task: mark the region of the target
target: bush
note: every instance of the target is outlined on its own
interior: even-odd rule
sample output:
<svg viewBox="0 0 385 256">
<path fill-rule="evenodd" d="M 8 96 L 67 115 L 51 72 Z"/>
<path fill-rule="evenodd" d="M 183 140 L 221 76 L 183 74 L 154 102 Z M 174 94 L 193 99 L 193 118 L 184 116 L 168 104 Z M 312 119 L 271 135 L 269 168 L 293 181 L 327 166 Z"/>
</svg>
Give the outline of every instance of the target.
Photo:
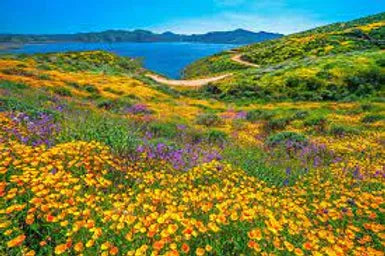
<svg viewBox="0 0 385 256">
<path fill-rule="evenodd" d="M 259 120 L 267 120 L 271 119 L 274 115 L 275 114 L 270 111 L 257 109 L 256 110 L 252 110 L 248 112 L 247 113 L 246 119 L 249 121 L 253 122 Z"/>
<path fill-rule="evenodd" d="M 312 118 L 307 119 L 304 121 L 304 125 L 307 126 L 325 126 L 327 123 L 327 119 L 324 117 L 314 117 Z"/>
<path fill-rule="evenodd" d="M 89 85 L 85 85 L 84 90 L 88 92 L 93 94 L 95 93 L 99 93 L 98 87 L 97 89 L 94 85 L 88 84 Z"/>
<path fill-rule="evenodd" d="M 301 110 L 297 111 L 293 114 L 292 119 L 295 120 L 300 120 L 304 119 L 309 116 L 309 112 L 304 110 Z"/>
<path fill-rule="evenodd" d="M 206 113 L 199 115 L 196 120 L 196 122 L 197 124 L 207 126 L 207 127 L 219 125 L 222 123 L 222 119 L 217 115 L 212 113 Z"/>
<path fill-rule="evenodd" d="M 116 104 L 116 102 L 110 99 L 103 99 L 98 102 L 97 103 L 97 107 L 100 108 L 106 109 L 109 110 L 113 108 Z"/>
<path fill-rule="evenodd" d="M 55 94 L 57 94 L 61 96 L 65 96 L 69 97 L 73 95 L 72 94 L 70 90 L 64 87 L 53 87 L 52 90 Z"/>
<path fill-rule="evenodd" d="M 376 59 L 376 64 L 381 67 L 385 67 L 385 58 L 381 58 L 377 60 Z"/>
<path fill-rule="evenodd" d="M 47 74 L 41 74 L 37 76 L 39 77 L 38 78 L 42 80 L 51 80 L 51 77 Z"/>
<path fill-rule="evenodd" d="M 216 130 L 209 130 L 207 133 L 207 137 L 209 142 L 212 143 L 223 143 L 227 141 L 227 137 L 228 137 L 226 133 L 222 131 Z"/>
<path fill-rule="evenodd" d="M 267 139 L 266 144 L 269 146 L 275 146 L 285 144 L 290 141 L 291 142 L 298 145 L 305 145 L 308 143 L 308 139 L 303 135 L 302 134 L 293 132 L 285 131 L 286 132 L 282 132 L 269 136 Z"/>
<path fill-rule="evenodd" d="M 290 118 L 286 117 L 283 118 L 273 119 L 267 121 L 265 125 L 265 129 L 266 131 L 277 130 L 281 130 L 285 128 L 290 122 Z"/>
<path fill-rule="evenodd" d="M 131 155 L 136 149 L 141 142 L 129 122 L 124 119 L 111 118 L 111 116 L 105 115 L 94 114 L 91 112 L 76 112 L 78 113 L 63 121 L 62 130 L 59 134 L 58 138 L 59 142 L 67 142 L 76 140 L 87 141 L 97 141 L 109 146 L 116 153 L 124 155 Z"/>
<path fill-rule="evenodd" d="M 361 105 L 361 109 L 364 111 L 369 111 L 373 109 L 374 107 L 374 105 L 369 103 L 364 103 L 362 104 Z"/>
<path fill-rule="evenodd" d="M 330 134 L 336 136 L 343 136 L 350 135 L 359 134 L 359 130 L 355 128 L 341 125 L 334 124 L 330 127 L 329 132 Z"/>
<path fill-rule="evenodd" d="M 373 123 L 378 121 L 385 120 L 385 116 L 384 115 L 376 114 L 369 114 L 371 115 L 367 115 L 362 118 L 361 122 L 366 123 Z"/>
<path fill-rule="evenodd" d="M 4 80 L 0 80 L 0 88 L 5 89 L 25 89 L 29 87 L 26 84 L 17 82 L 8 81 Z"/>
<path fill-rule="evenodd" d="M 150 123 L 148 130 L 156 137 L 174 138 L 177 136 L 178 132 L 176 124 L 172 123 Z"/>
</svg>

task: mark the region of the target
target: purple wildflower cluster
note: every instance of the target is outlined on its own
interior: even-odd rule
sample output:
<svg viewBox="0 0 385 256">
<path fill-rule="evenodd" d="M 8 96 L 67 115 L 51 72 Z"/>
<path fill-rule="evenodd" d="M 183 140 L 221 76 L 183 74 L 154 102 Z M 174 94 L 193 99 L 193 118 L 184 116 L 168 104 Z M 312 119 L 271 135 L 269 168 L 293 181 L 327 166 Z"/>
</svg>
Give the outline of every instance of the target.
<svg viewBox="0 0 385 256">
<path fill-rule="evenodd" d="M 133 114 L 151 114 L 151 110 L 149 110 L 147 105 L 143 104 L 135 104 L 131 106 L 126 108 L 124 112 L 126 113 Z"/>
<path fill-rule="evenodd" d="M 325 144 L 319 144 L 311 142 L 302 142 L 287 140 L 283 145 L 283 151 L 281 146 L 278 150 L 274 150 L 274 147 L 270 148 L 269 149 L 271 159 L 275 161 L 281 162 L 282 166 L 294 160 L 299 161 L 300 166 L 306 170 L 313 168 L 318 168 L 327 165 L 331 163 L 336 163 L 342 160 L 340 158 L 335 156 L 335 154 L 327 148 Z M 286 176 L 290 176 L 291 172 L 291 168 L 286 171 Z"/>
<path fill-rule="evenodd" d="M 161 143 L 153 144 L 148 141 L 153 135 L 149 132 L 146 133 L 146 138 L 143 139 L 144 143 L 137 148 L 137 153 L 141 154 L 145 153 L 146 157 L 150 159 L 162 160 L 172 165 L 174 169 L 178 170 L 182 170 L 186 171 L 200 164 L 210 162 L 214 160 L 221 160 L 222 158 L 220 153 L 220 149 L 216 149 L 202 142 L 192 143 L 186 143 L 181 147 L 172 146 Z M 184 129 L 182 126 L 180 128 Z"/>
<path fill-rule="evenodd" d="M 60 131 L 60 127 L 55 121 L 53 115 L 46 113 L 42 112 L 38 113 L 36 117 L 33 117 L 25 113 L 14 113 L 10 114 L 10 117 L 15 123 L 18 127 L 22 127 L 26 129 L 26 132 L 20 132 L 20 130 L 16 128 L 7 131 L 14 136 L 20 141 L 25 144 L 36 146 L 44 144 L 49 147 L 53 145 L 54 135 Z"/>
</svg>

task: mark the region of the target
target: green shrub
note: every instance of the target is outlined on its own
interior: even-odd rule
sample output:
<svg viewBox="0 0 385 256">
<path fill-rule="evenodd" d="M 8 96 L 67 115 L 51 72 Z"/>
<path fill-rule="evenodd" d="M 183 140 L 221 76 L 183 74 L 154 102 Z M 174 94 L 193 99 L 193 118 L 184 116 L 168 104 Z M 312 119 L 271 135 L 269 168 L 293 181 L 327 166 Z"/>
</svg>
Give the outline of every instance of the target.
<svg viewBox="0 0 385 256">
<path fill-rule="evenodd" d="M 97 89 L 94 85 L 89 84 L 84 86 L 84 90 L 90 93 L 99 93 L 98 87 Z"/>
<path fill-rule="evenodd" d="M 196 122 L 197 124 L 207 126 L 207 127 L 220 125 L 222 123 L 222 119 L 217 115 L 212 113 L 205 113 L 198 116 L 197 115 Z"/>
<path fill-rule="evenodd" d="M 20 112 L 24 112 L 29 115 L 33 117 L 37 116 L 41 113 L 48 113 L 53 115 L 57 115 L 54 111 L 40 107 L 35 101 L 35 99 L 34 99 L 30 102 L 23 99 L 23 100 L 13 97 L 1 97 L 0 95 L 0 112 L 14 112 L 12 111 Z"/>
<path fill-rule="evenodd" d="M 74 82 L 71 82 L 67 81 L 66 83 L 67 85 L 72 87 L 76 89 L 81 89 L 81 87 L 78 83 Z"/>
<path fill-rule="evenodd" d="M 123 119 L 113 118 L 109 115 L 102 115 L 90 112 L 76 112 L 76 115 L 68 116 L 62 123 L 62 129 L 58 136 L 58 142 L 67 142 L 76 140 L 87 141 L 97 141 L 109 146 L 116 153 L 124 155 L 131 155 L 141 142 L 138 137 L 136 132 L 127 120 Z"/>
<path fill-rule="evenodd" d="M 344 125 L 333 124 L 329 129 L 329 134 L 336 136 L 341 136 L 352 135 L 359 134 L 359 130 L 355 128 L 346 126 Z"/>
<path fill-rule="evenodd" d="M 284 117 L 282 118 L 272 119 L 267 121 L 264 127 L 266 131 L 277 130 L 281 130 L 285 128 L 290 122 L 290 118 L 286 117 Z"/>
<path fill-rule="evenodd" d="M 66 96 L 68 97 L 72 96 L 72 95 L 71 91 L 67 88 L 63 87 L 53 87 L 52 90 L 55 94 L 62 96 Z"/>
<path fill-rule="evenodd" d="M 300 120 L 304 119 L 309 116 L 309 112 L 304 110 L 301 110 L 297 111 L 293 114 L 292 119 L 295 120 Z"/>
<path fill-rule="evenodd" d="M 271 119 L 274 115 L 274 113 L 270 111 L 266 110 L 256 109 L 257 110 L 252 110 L 247 112 L 247 116 L 246 117 L 247 120 L 252 122 L 260 120 L 267 120 Z"/>
<path fill-rule="evenodd" d="M 116 102 L 110 99 L 102 99 L 97 102 L 97 107 L 100 108 L 106 109 L 108 110 L 113 108 L 116 104 Z"/>
<path fill-rule="evenodd" d="M 304 121 L 304 125 L 307 126 L 325 126 L 327 123 L 327 119 L 324 117 L 313 117 L 308 119 L 307 119 Z"/>
<path fill-rule="evenodd" d="M 208 141 L 211 143 L 222 143 L 226 142 L 228 137 L 226 133 L 222 131 L 212 129 L 208 131 L 207 134 Z"/>
<path fill-rule="evenodd" d="M 148 129 L 155 137 L 175 138 L 178 134 L 178 132 L 176 124 L 172 123 L 150 123 Z"/>
<path fill-rule="evenodd" d="M 381 67 L 385 67 L 385 58 L 381 58 L 376 60 L 376 64 Z"/>
<path fill-rule="evenodd" d="M 361 122 L 366 123 L 373 123 L 378 121 L 385 120 L 385 115 L 377 114 L 371 114 L 364 116 L 361 121 Z"/>
<path fill-rule="evenodd" d="M 47 74 L 40 74 L 39 76 L 38 74 L 38 79 L 45 80 L 51 80 L 51 77 Z"/>
<path fill-rule="evenodd" d="M 37 69 L 42 70 L 52 70 L 52 69 L 49 65 L 45 64 L 40 64 L 36 66 Z"/>
<path fill-rule="evenodd" d="M 270 136 L 267 138 L 266 143 L 269 146 L 275 146 L 279 145 L 284 144 L 289 141 L 293 142 L 294 143 L 302 145 L 306 145 L 308 143 L 308 139 L 303 135 L 299 133 L 287 131 L 285 131 Z"/>
<path fill-rule="evenodd" d="M 0 80 L 0 88 L 3 89 L 25 89 L 29 87 L 26 84 L 18 82 L 14 82 L 5 80 Z"/>
<path fill-rule="evenodd" d="M 360 104 L 362 105 L 360 106 L 363 111 L 369 111 L 373 109 L 374 107 L 374 105 L 370 103 L 362 103 L 364 104 Z"/>
</svg>

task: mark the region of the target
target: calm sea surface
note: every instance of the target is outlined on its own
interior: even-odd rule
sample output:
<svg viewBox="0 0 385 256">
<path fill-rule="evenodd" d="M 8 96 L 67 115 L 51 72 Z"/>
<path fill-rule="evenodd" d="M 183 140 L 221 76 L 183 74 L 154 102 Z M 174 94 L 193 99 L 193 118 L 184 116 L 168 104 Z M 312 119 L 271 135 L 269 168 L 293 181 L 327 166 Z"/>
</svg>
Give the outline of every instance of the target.
<svg viewBox="0 0 385 256">
<path fill-rule="evenodd" d="M 179 78 L 183 69 L 189 64 L 201 58 L 226 50 L 236 47 L 240 45 L 218 44 L 190 43 L 52 43 L 48 44 L 27 44 L 18 49 L 7 50 L 8 53 L 25 53 L 29 54 L 36 53 L 59 52 L 74 51 L 99 50 L 106 50 L 117 54 L 121 56 L 138 57 L 143 58 L 143 63 L 145 67 L 154 71 L 165 75 L 172 78 Z"/>
</svg>

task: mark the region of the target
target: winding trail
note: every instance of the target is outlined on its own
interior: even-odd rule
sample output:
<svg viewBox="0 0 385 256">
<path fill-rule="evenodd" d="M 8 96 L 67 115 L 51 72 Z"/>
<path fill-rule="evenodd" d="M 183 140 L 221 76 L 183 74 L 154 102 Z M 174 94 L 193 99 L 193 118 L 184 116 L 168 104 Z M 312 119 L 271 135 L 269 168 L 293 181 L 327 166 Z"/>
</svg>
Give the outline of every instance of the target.
<svg viewBox="0 0 385 256">
<path fill-rule="evenodd" d="M 159 83 L 171 86 L 177 86 L 196 87 L 200 87 L 206 85 L 211 82 L 215 82 L 221 80 L 225 78 L 234 75 L 231 73 L 229 73 L 217 76 L 199 79 L 189 80 L 175 80 L 166 78 L 156 74 L 152 74 L 148 73 L 146 76 Z M 259 65 L 242 60 L 242 54 L 236 54 L 231 57 L 232 62 L 233 61 L 239 63 L 246 66 L 258 68 L 260 67 Z M 237 52 L 232 52 L 235 53 Z"/>
<path fill-rule="evenodd" d="M 232 75 L 232 73 L 228 73 L 223 75 L 212 77 L 200 79 L 188 80 L 176 80 L 168 79 L 158 75 L 152 74 L 146 74 L 146 76 L 150 78 L 159 83 L 168 85 L 173 86 L 179 86 L 196 87 L 200 87 L 205 85 L 211 82 L 213 82 L 221 80 Z"/>
<path fill-rule="evenodd" d="M 260 66 L 256 64 L 243 60 L 242 59 L 242 54 L 237 54 L 231 57 L 232 62 L 233 61 L 247 66 L 259 68 Z"/>
</svg>

